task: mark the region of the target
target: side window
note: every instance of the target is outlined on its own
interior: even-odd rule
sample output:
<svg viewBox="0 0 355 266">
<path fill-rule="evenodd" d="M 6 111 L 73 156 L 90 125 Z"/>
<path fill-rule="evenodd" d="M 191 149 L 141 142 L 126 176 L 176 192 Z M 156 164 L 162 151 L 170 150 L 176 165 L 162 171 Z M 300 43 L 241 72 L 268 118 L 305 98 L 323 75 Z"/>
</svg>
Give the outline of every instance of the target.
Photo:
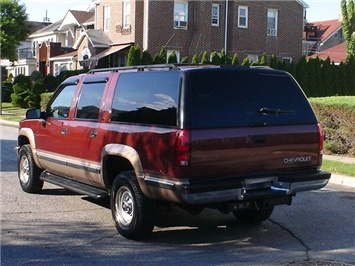
<svg viewBox="0 0 355 266">
<path fill-rule="evenodd" d="M 106 83 L 91 83 L 87 84 L 84 84 L 82 88 L 80 97 L 78 103 L 77 109 L 75 117 L 77 119 L 82 119 L 97 120 L 99 116 L 99 112 L 104 91 Z"/>
<path fill-rule="evenodd" d="M 117 84 L 112 107 L 111 121 L 161 125 L 170 126 L 177 126 L 177 103 L 179 87 L 179 72 L 144 72 L 142 73 L 121 73 Z"/>
<path fill-rule="evenodd" d="M 62 89 L 49 106 L 48 105 L 47 112 L 49 117 L 61 119 L 67 119 L 69 115 L 69 112 L 76 86 L 77 85 L 69 85 L 67 86 L 62 88 Z"/>
</svg>

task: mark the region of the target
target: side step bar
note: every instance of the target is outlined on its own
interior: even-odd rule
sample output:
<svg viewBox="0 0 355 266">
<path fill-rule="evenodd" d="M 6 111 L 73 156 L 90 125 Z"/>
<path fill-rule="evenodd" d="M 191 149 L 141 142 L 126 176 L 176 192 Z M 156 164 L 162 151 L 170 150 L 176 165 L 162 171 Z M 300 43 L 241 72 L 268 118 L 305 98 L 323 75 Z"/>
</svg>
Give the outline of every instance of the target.
<svg viewBox="0 0 355 266">
<path fill-rule="evenodd" d="M 77 193 L 86 195 L 92 198 L 98 199 L 101 198 L 109 196 L 109 192 L 80 182 L 66 178 L 56 175 L 49 173 L 45 171 L 41 174 L 40 179 L 47 182 L 64 188 L 73 191 Z"/>
</svg>

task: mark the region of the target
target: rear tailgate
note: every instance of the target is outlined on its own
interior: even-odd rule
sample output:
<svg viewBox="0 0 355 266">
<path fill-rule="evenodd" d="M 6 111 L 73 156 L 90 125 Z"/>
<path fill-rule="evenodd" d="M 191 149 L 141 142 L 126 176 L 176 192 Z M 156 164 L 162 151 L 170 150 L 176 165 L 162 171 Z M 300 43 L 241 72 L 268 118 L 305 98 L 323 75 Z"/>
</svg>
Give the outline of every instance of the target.
<svg viewBox="0 0 355 266">
<path fill-rule="evenodd" d="M 319 150 L 319 141 L 320 135 L 317 125 L 296 125 L 294 126 L 277 126 L 229 128 L 230 129 L 196 129 L 191 132 L 191 140 L 190 144 L 191 158 L 191 178 L 210 178 L 249 175 L 261 175 L 295 169 L 316 169 L 321 161 Z"/>
<path fill-rule="evenodd" d="M 240 175 L 266 174 L 292 170 L 315 169 L 320 165 L 320 128 L 315 115 L 308 101 L 300 87 L 288 73 L 266 69 L 232 68 L 198 70 L 189 72 L 190 87 L 191 121 L 190 146 L 191 178 L 218 177 Z"/>
</svg>

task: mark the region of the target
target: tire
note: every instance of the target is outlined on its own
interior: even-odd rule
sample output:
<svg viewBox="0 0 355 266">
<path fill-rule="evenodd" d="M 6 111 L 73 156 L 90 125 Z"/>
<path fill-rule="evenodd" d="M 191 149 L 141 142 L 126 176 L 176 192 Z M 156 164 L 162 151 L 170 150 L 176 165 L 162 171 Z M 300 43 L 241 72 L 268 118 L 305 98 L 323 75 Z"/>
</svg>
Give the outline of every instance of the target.
<svg viewBox="0 0 355 266">
<path fill-rule="evenodd" d="M 140 189 L 134 172 L 123 172 L 116 177 L 112 186 L 110 199 L 111 203 L 111 208 L 113 219 L 114 219 L 117 231 L 123 236 L 129 239 L 136 240 L 142 239 L 148 237 L 152 232 L 154 225 L 155 206 L 153 201 L 145 196 Z"/>
<path fill-rule="evenodd" d="M 35 163 L 30 145 L 27 144 L 22 146 L 19 151 L 18 166 L 18 174 L 19 180 L 22 190 L 28 193 L 38 193 L 42 190 L 43 186 L 43 181 L 39 178 L 42 171 Z"/>
<path fill-rule="evenodd" d="M 245 210 L 237 211 L 233 212 L 233 213 L 238 220 L 244 223 L 253 224 L 259 223 L 264 221 L 268 219 L 271 215 L 273 211 L 273 207 L 268 207 L 270 208 L 264 208 Z"/>
</svg>

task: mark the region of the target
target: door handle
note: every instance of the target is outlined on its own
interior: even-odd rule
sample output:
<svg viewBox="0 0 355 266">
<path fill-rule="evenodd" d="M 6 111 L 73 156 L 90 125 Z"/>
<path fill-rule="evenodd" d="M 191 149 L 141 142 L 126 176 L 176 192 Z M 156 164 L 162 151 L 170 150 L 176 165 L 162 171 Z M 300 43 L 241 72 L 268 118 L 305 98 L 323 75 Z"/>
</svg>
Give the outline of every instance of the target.
<svg viewBox="0 0 355 266">
<path fill-rule="evenodd" d="M 90 136 L 90 138 L 96 138 L 98 133 L 96 132 L 98 131 L 93 131 L 95 130 L 91 131 Z"/>
<path fill-rule="evenodd" d="M 61 131 L 61 135 L 66 135 L 67 133 L 67 128 L 62 128 Z"/>
</svg>

